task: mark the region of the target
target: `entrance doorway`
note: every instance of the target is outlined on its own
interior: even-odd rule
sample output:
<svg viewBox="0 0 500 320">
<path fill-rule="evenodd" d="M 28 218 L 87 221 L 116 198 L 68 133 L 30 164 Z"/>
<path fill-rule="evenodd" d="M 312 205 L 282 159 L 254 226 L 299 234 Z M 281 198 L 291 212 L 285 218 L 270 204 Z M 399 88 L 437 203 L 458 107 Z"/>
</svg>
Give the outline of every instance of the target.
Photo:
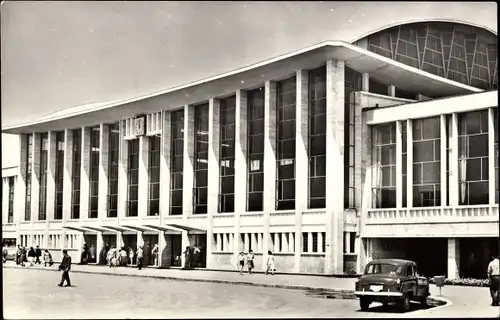
<svg viewBox="0 0 500 320">
<path fill-rule="evenodd" d="M 103 239 L 103 247 L 99 249 L 101 250 L 99 251 L 100 257 L 100 264 L 106 264 L 106 257 L 107 253 L 111 247 L 115 247 L 116 249 L 117 242 L 117 238 L 116 234 L 104 234 L 102 235 Z"/>
<path fill-rule="evenodd" d="M 87 258 L 88 258 L 87 262 L 90 263 L 96 263 L 97 261 L 97 235 L 93 234 L 85 234 L 83 235 L 84 239 L 84 244 L 86 244 L 88 249 L 88 253 Z"/>
<path fill-rule="evenodd" d="M 181 267 L 182 242 L 182 238 L 181 235 L 168 235 L 166 236 L 167 240 L 167 247 L 170 242 L 171 244 L 171 248 L 170 265 L 176 267 Z"/>
<path fill-rule="evenodd" d="M 132 264 L 136 264 L 136 259 L 135 254 L 137 250 L 137 234 L 122 234 L 123 244 L 127 253 L 127 256 L 129 256 L 129 249 L 132 249 L 134 253 L 134 257 L 133 261 L 128 261 Z"/>
<path fill-rule="evenodd" d="M 144 243 L 143 247 L 144 257 L 144 264 L 147 265 L 154 265 L 154 258 L 152 252 L 154 246 L 158 244 L 158 235 L 156 234 L 143 234 L 143 239 Z"/>
<path fill-rule="evenodd" d="M 190 244 L 192 249 L 193 255 L 192 267 L 202 268 L 206 268 L 206 255 L 207 239 L 206 234 L 192 234 L 194 235 L 190 235 Z M 197 250 L 194 250 L 195 247 L 199 249 L 199 251 L 197 254 Z"/>
</svg>

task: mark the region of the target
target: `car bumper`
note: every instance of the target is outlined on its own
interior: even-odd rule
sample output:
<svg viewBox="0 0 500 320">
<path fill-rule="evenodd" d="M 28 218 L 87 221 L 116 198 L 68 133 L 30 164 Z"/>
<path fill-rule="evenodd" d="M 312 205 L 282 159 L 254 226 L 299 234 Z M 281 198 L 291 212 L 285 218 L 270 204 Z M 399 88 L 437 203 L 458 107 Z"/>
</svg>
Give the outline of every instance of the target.
<svg viewBox="0 0 500 320">
<path fill-rule="evenodd" d="M 364 296 L 386 297 L 403 297 L 403 294 L 400 292 L 393 292 L 381 291 L 377 292 L 369 291 L 355 291 L 354 294 L 359 297 Z"/>
</svg>

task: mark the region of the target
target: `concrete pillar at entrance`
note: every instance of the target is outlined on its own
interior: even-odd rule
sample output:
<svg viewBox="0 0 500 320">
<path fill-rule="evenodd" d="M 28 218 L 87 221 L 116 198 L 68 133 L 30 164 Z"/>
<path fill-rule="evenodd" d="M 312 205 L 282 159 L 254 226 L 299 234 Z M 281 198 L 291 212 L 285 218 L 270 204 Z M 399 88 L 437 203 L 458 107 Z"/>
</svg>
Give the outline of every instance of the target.
<svg viewBox="0 0 500 320">
<path fill-rule="evenodd" d="M 338 181 L 344 181 L 344 171 L 337 168 L 343 168 L 344 162 L 344 112 L 345 66 L 344 61 L 328 60 L 326 64 L 326 98 L 327 108 L 326 139 L 326 236 L 325 269 L 326 273 L 334 273 L 339 274 L 343 273 L 343 261 L 344 259 L 342 250 L 343 242 L 344 218 L 344 184 Z"/>
<path fill-rule="evenodd" d="M 141 186 L 138 191 L 138 216 L 139 220 L 148 215 L 148 200 L 149 178 L 149 136 L 141 136 L 139 142 L 139 186 Z M 152 213 L 153 215 L 156 213 Z"/>
<path fill-rule="evenodd" d="M 264 182 L 263 205 L 264 212 L 263 217 L 264 248 L 269 248 L 269 237 L 270 213 L 275 210 L 276 182 L 276 82 L 266 81 L 265 86 L 264 113 Z M 267 261 L 267 250 L 264 250 L 263 255 L 263 261 Z"/>
<path fill-rule="evenodd" d="M 109 153 L 109 140 L 110 130 L 109 125 L 105 124 L 101 124 L 99 132 L 100 133 L 99 142 L 99 153 L 98 194 L 98 218 L 102 219 L 107 217 L 108 185 Z"/>
<path fill-rule="evenodd" d="M 449 189 L 449 194 L 450 206 L 454 207 L 459 205 L 460 198 L 459 195 L 459 167 L 458 163 L 459 159 L 458 148 L 459 148 L 458 135 L 458 114 L 453 112 L 450 126 L 451 126 L 450 130 L 447 132 L 451 132 L 450 145 L 450 157 L 449 162 L 450 166 Z"/>
<path fill-rule="evenodd" d="M 395 97 L 395 87 L 394 85 L 390 85 L 389 87 L 388 85 L 388 96 L 393 97 Z"/>
<path fill-rule="evenodd" d="M 446 115 L 440 115 L 440 136 L 441 140 L 440 147 L 440 159 L 445 160 L 447 155 L 447 148 L 446 139 L 448 139 L 447 132 Z M 447 183 L 447 173 L 448 175 L 447 161 L 441 161 L 440 165 L 441 165 L 440 179 L 441 187 L 440 187 L 443 192 L 441 192 L 441 203 L 440 203 L 442 207 L 447 206 L 447 193 L 443 191 L 448 189 Z"/>
<path fill-rule="evenodd" d="M 234 177 L 235 181 L 247 181 L 247 92 L 240 90 L 236 90 L 235 130 L 235 175 Z M 235 186 L 235 200 L 234 205 L 235 209 L 234 222 L 234 239 L 233 244 L 234 258 L 235 262 L 241 249 L 240 242 L 240 214 L 246 212 L 246 188 L 240 188 Z"/>
<path fill-rule="evenodd" d="M 89 213 L 90 179 L 90 151 L 91 143 L 90 139 L 91 133 L 91 127 L 82 127 L 82 135 L 81 144 L 82 148 L 81 155 L 81 166 L 80 189 L 80 220 L 86 219 L 89 217 Z"/>
<path fill-rule="evenodd" d="M 457 238 L 449 238 L 448 241 L 448 253 L 447 274 L 447 278 L 451 279 L 455 279 L 459 278 L 460 270 L 459 271 L 460 263 L 460 254 L 459 239 Z"/>
<path fill-rule="evenodd" d="M 407 208 L 413 208 L 413 146 L 413 125 L 412 120 L 407 120 L 407 177 Z"/>
<path fill-rule="evenodd" d="M 494 112 L 494 108 L 488 108 L 488 150 L 489 158 L 488 169 L 489 175 L 489 205 L 495 205 L 495 197 L 496 193 L 495 186 L 495 179 L 499 179 L 496 175 L 495 166 L 495 137 L 499 134 L 494 129 L 494 119 L 495 115 Z M 494 210 L 491 207 L 490 210 Z M 490 213 L 493 215 L 493 212 Z"/>
<path fill-rule="evenodd" d="M 186 261 L 184 251 L 185 253 L 186 247 L 190 246 L 190 242 L 188 234 L 188 232 L 183 230 L 181 233 L 181 267 L 184 268 L 186 267 Z M 211 247 L 212 239 L 213 238 L 207 238 L 207 250 L 208 252 L 208 248 Z"/>
<path fill-rule="evenodd" d="M 39 206 L 39 200 L 40 178 L 40 155 L 41 137 L 41 133 L 33 133 L 32 155 L 31 162 L 32 166 L 31 185 L 31 235 L 33 235 L 33 225 L 34 221 L 38 220 Z"/>
<path fill-rule="evenodd" d="M 56 131 L 49 131 L 48 136 L 48 141 L 47 164 L 47 192 L 46 196 L 47 204 L 46 203 L 47 223 L 46 238 L 48 238 L 48 221 L 52 220 L 54 219 L 55 205 L 55 182 L 56 160 L 56 152 L 57 148 L 56 141 Z"/>
<path fill-rule="evenodd" d="M 63 174 L 63 216 L 62 218 L 63 224 L 69 219 L 71 218 L 71 203 L 72 195 L 71 197 L 72 185 L 72 173 L 73 151 L 73 134 L 72 130 L 65 129 L 64 136 L 64 154 L 63 167 L 64 165 Z"/>
<path fill-rule="evenodd" d="M 159 231 L 158 236 L 159 259 L 159 267 L 162 268 L 169 267 L 170 265 L 170 254 L 167 254 L 166 245 L 165 232 L 163 231 Z"/>
<path fill-rule="evenodd" d="M 127 205 L 127 192 L 128 194 L 127 185 L 128 155 L 128 142 L 125 138 L 126 132 L 126 121 L 122 120 L 120 123 L 119 153 L 118 174 L 118 206 L 117 204 L 118 212 L 118 219 L 126 217 Z"/>
<path fill-rule="evenodd" d="M 344 232 L 344 237 L 345 245 L 344 243 L 345 249 L 345 253 L 351 253 L 350 251 L 351 243 L 350 232 Z"/>
<path fill-rule="evenodd" d="M 402 121 L 396 121 L 396 208 L 401 209 L 403 201 L 402 196 L 403 196 L 402 189 L 403 180 L 402 177 Z"/>
<path fill-rule="evenodd" d="M 142 232 L 138 231 L 137 234 L 137 247 L 142 246 L 144 246 L 144 241 Z"/>
<path fill-rule="evenodd" d="M 183 166 L 183 217 L 187 223 L 187 216 L 192 215 L 193 211 L 193 196 L 194 174 L 194 141 L 195 127 L 194 129 L 195 121 L 195 110 L 193 106 L 186 105 L 184 108 L 184 121 Z"/>
<path fill-rule="evenodd" d="M 308 186 L 308 169 L 309 163 L 307 149 L 308 151 L 308 114 L 309 110 L 308 106 L 309 96 L 309 73 L 305 70 L 300 70 L 296 72 L 296 149 L 295 186 L 295 190 L 303 190 L 304 186 Z M 294 272 L 299 273 L 300 271 L 301 254 L 302 216 L 303 212 L 307 209 L 307 192 L 296 192 L 295 199 L 295 224 L 294 237 L 290 238 L 290 247 L 295 248 L 294 255 Z"/>
<path fill-rule="evenodd" d="M 105 261 L 101 261 L 104 257 L 105 259 L 105 255 L 101 255 L 101 252 L 103 249 L 104 244 L 102 232 L 97 232 L 96 247 L 96 254 L 97 264 L 105 263 L 103 262 Z"/>
<path fill-rule="evenodd" d="M 160 225 L 164 224 L 163 222 L 165 217 L 169 215 L 170 197 L 170 184 L 171 166 L 170 168 L 171 160 L 171 113 L 166 111 L 162 111 L 162 118 L 163 123 L 161 136 L 160 159 L 160 174 L 161 178 L 160 189 L 160 207 L 159 211 L 160 219 Z M 169 259 L 166 260 L 171 261 Z M 170 262 L 168 263 L 170 266 Z"/>
<path fill-rule="evenodd" d="M 118 250 L 123 246 L 124 246 L 123 236 L 122 232 L 117 232 L 116 237 L 116 247 Z"/>
<path fill-rule="evenodd" d="M 367 73 L 363 73 L 362 76 L 362 91 L 367 92 L 369 92 L 369 74 Z"/>
</svg>

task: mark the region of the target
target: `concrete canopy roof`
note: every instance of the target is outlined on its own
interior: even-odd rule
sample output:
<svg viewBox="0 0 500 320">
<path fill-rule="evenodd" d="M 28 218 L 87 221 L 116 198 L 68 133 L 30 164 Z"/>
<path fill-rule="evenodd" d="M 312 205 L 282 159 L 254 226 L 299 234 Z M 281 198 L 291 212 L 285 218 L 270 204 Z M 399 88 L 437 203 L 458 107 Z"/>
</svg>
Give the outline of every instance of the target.
<svg viewBox="0 0 500 320">
<path fill-rule="evenodd" d="M 342 41 L 327 41 L 318 44 L 249 66 L 209 78 L 136 98 L 115 102 L 94 104 L 66 109 L 33 122 L 3 128 L 1 132 L 14 134 L 63 130 L 113 122 L 138 115 L 166 110 L 173 110 L 178 109 L 185 105 L 206 101 L 210 98 L 219 98 L 234 94 L 236 90 L 242 89 L 246 90 L 263 86 L 265 81 L 286 79 L 291 76 L 299 69 L 311 69 L 324 65 L 325 61 L 331 59 L 345 61 L 347 66 L 361 73 L 367 73 L 376 80 L 387 85 L 396 84 L 398 88 L 419 93 L 429 97 L 440 97 L 479 92 L 483 90 L 437 76 L 404 64 Z"/>
</svg>

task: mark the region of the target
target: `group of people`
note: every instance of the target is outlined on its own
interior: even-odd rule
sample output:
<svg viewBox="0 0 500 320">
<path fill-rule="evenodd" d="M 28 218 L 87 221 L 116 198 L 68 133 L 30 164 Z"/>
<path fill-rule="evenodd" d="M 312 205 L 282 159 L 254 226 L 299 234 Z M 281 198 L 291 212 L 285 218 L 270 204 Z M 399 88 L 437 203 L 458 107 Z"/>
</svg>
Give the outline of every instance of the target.
<svg viewBox="0 0 500 320">
<path fill-rule="evenodd" d="M 249 251 L 246 255 L 244 252 L 240 252 L 238 258 L 238 265 L 240 272 L 240 274 L 243 274 L 243 272 L 245 265 L 247 266 L 248 274 L 251 274 L 252 268 L 253 270 L 255 266 L 254 259 L 255 261 L 255 257 L 253 251 L 254 250 L 249 250 Z M 275 261 L 273 253 L 269 250 L 267 259 L 266 264 L 266 268 L 265 275 L 269 274 L 270 271 L 273 276 L 276 270 L 275 263 Z"/>
<path fill-rule="evenodd" d="M 106 254 L 106 262 L 109 267 L 116 266 L 130 266 L 134 265 L 134 261 L 140 271 L 143 267 L 145 258 L 149 258 L 149 244 L 146 244 L 146 249 L 141 244 L 135 251 L 130 247 L 126 248 L 122 246 L 119 250 L 114 246 L 110 246 Z M 160 255 L 159 248 L 158 244 L 155 244 L 150 252 L 153 259 L 154 266 L 159 266 L 160 260 Z"/>
<path fill-rule="evenodd" d="M 184 252 L 183 251 L 184 261 L 184 267 L 186 268 L 190 268 L 199 267 L 203 264 L 202 257 L 203 257 L 202 250 L 203 248 L 196 245 L 192 246 L 187 246 Z M 182 265 L 181 260 L 180 262 L 180 257 L 177 257 L 178 261 L 178 265 Z"/>
<path fill-rule="evenodd" d="M 36 264 L 43 264 L 39 257 L 42 257 L 42 251 L 37 244 L 36 248 L 31 247 L 27 251 L 26 247 L 18 245 L 16 251 L 16 255 L 15 259 L 17 265 L 25 266 L 25 262 L 32 266 Z M 49 249 L 44 249 L 43 256 L 44 266 L 52 266 L 53 263 L 52 256 L 48 250 Z"/>
</svg>

